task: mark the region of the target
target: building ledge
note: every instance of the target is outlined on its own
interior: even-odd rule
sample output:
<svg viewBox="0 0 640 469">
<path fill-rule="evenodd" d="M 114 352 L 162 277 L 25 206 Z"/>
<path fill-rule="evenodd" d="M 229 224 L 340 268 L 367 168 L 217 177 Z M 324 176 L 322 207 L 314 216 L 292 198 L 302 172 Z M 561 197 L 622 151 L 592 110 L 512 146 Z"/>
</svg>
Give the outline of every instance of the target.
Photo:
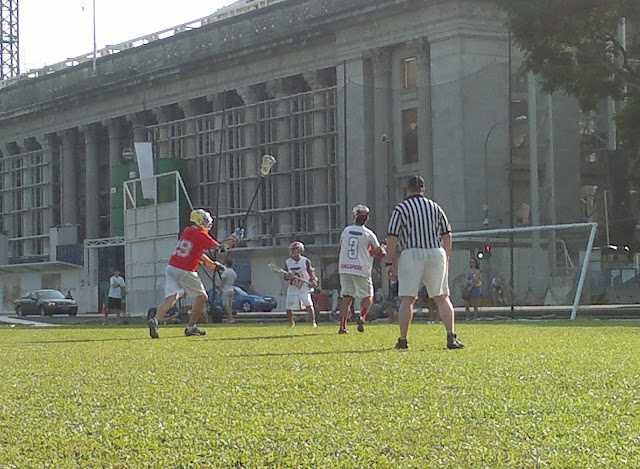
<svg viewBox="0 0 640 469">
<path fill-rule="evenodd" d="M 27 263 L 21 264 L 10 264 L 0 265 L 0 274 L 14 274 L 38 272 L 53 272 L 71 270 L 79 270 L 83 268 L 83 266 L 65 262 L 56 261 L 52 262 Z"/>
</svg>

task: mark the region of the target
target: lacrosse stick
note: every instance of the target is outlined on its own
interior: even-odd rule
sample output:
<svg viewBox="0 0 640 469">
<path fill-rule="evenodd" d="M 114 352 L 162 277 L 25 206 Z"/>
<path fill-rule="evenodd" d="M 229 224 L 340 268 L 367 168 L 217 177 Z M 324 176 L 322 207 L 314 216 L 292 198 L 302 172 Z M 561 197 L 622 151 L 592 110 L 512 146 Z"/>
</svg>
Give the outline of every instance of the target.
<svg viewBox="0 0 640 469">
<path fill-rule="evenodd" d="M 270 172 L 272 168 L 276 163 L 276 159 L 272 155 L 266 154 L 262 158 L 260 169 L 260 179 L 252 198 L 246 213 L 241 224 L 240 223 L 240 228 L 244 228 L 250 212 L 254 203 L 256 199 L 260 188 L 265 178 Z"/>
<path fill-rule="evenodd" d="M 270 270 L 276 273 L 283 274 L 283 275 L 290 274 L 290 273 L 283 269 L 272 263 L 269 263 L 268 266 Z M 296 277 L 295 280 L 305 283 L 308 285 L 311 285 L 311 281 L 305 280 L 301 278 Z"/>
</svg>

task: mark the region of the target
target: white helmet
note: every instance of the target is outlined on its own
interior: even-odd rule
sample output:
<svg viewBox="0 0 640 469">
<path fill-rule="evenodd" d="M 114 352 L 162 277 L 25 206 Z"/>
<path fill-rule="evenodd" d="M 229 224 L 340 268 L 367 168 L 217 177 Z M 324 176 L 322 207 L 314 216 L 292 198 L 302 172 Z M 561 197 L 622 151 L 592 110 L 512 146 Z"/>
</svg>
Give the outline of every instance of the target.
<svg viewBox="0 0 640 469">
<path fill-rule="evenodd" d="M 289 249 L 293 255 L 296 251 L 298 254 L 302 254 L 303 251 L 304 253 L 305 247 L 303 243 L 298 241 L 294 241 L 294 242 L 290 244 Z"/>
<path fill-rule="evenodd" d="M 194 223 L 198 226 L 208 231 L 212 228 L 213 219 L 210 213 L 202 209 L 193 210 L 190 214 L 190 221 Z"/>
<path fill-rule="evenodd" d="M 370 209 L 365 205 L 359 204 L 352 208 L 352 216 L 354 220 L 358 217 L 361 216 L 368 216 L 370 212 Z"/>
</svg>

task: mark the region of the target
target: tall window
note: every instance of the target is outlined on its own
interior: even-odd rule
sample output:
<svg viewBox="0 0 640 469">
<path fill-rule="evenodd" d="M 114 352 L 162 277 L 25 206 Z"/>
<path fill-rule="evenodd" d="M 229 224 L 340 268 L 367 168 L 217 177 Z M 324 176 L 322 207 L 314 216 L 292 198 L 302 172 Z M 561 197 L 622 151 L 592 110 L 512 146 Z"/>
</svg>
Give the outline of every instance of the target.
<svg viewBox="0 0 640 469">
<path fill-rule="evenodd" d="M 417 108 L 413 108 L 402 111 L 402 121 L 403 143 L 403 163 L 415 163 L 419 161 L 418 152 L 418 139 L 417 116 Z"/>
<path fill-rule="evenodd" d="M 416 57 L 411 57 L 409 58 L 403 59 L 402 63 L 403 81 L 403 89 L 409 89 L 416 88 L 417 84 L 416 73 Z"/>
</svg>

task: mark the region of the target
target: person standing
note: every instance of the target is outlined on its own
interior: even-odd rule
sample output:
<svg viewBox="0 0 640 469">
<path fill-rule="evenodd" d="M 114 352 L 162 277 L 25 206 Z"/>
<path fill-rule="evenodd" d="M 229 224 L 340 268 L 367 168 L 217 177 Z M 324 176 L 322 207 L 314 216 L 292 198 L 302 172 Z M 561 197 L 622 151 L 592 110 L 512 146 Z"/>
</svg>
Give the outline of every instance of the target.
<svg viewBox="0 0 640 469">
<path fill-rule="evenodd" d="M 109 281 L 109 288 L 107 306 L 104 319 L 104 324 L 107 324 L 108 316 L 111 311 L 115 311 L 117 323 L 120 323 L 121 315 L 123 311 L 123 305 L 122 300 L 125 293 L 125 280 L 120 274 L 120 270 L 116 268 L 112 270 L 113 274 Z"/>
<path fill-rule="evenodd" d="M 370 209 L 364 205 L 356 205 L 352 210 L 353 223 L 343 230 L 340 240 L 339 271 L 342 299 L 340 303 L 340 327 L 338 333 L 343 334 L 350 333 L 347 327 L 349 314 L 354 298 L 361 298 L 361 311 L 357 321 L 359 332 L 364 332 L 364 326 L 368 312 L 372 304 L 374 291 L 371 276 L 374 256 L 380 258 L 386 255 L 385 249 L 380 244 L 376 235 L 365 225 L 369 218 Z"/>
<path fill-rule="evenodd" d="M 303 242 L 295 241 L 289 245 L 290 257 L 286 259 L 284 271 L 287 271 L 284 277 L 289 283 L 286 296 L 286 313 L 291 327 L 295 327 L 295 321 L 293 315 L 293 309 L 299 309 L 301 304 L 307 311 L 311 319 L 312 327 L 317 327 L 315 312 L 311 296 L 311 292 L 317 284 L 317 280 L 314 269 L 309 259 L 302 255 L 305 248 Z"/>
<path fill-rule="evenodd" d="M 231 258 L 229 258 L 224 262 L 225 268 L 221 275 L 221 287 L 220 285 L 222 303 L 227 314 L 227 322 L 230 324 L 236 323 L 233 317 L 233 309 L 234 287 L 235 282 L 237 279 L 237 272 L 232 268 L 233 262 Z"/>
<path fill-rule="evenodd" d="M 471 319 L 476 320 L 478 315 L 478 302 L 482 295 L 481 294 L 482 278 L 481 273 L 477 259 L 471 257 L 467 277 L 467 287 L 470 292 L 471 298 L 465 301 L 466 320 L 468 321 Z M 474 309 L 473 316 L 471 318 L 470 307 Z"/>
<path fill-rule="evenodd" d="M 448 272 L 452 243 L 451 227 L 443 210 L 438 204 L 424 196 L 425 188 L 424 179 L 417 174 L 409 178 L 406 189 L 406 198 L 394 208 L 389 221 L 387 241 L 388 261 L 388 277 L 398 279 L 401 302 L 398 315 L 400 336 L 395 348 L 402 349 L 409 349 L 407 340 L 408 332 L 413 316 L 413 307 L 421 284 L 425 285 L 430 295 L 434 298 L 439 313 L 447 332 L 447 349 L 461 349 L 465 345 L 456 337 L 454 326 L 455 320 L 453 306 L 449 298 Z"/>
<path fill-rule="evenodd" d="M 211 259 L 203 252 L 215 247 L 219 250 L 231 248 L 236 244 L 237 239 L 231 236 L 225 244 L 221 245 L 209 235 L 213 220 L 209 212 L 200 209 L 191 211 L 190 218 L 191 224 L 184 229 L 168 265 L 165 270 L 165 300 L 158 308 L 154 317 L 149 320 L 149 328 L 151 339 L 158 339 L 158 324 L 164 320 L 166 314 L 183 294 L 194 295 L 195 299 L 188 325 L 185 329 L 185 336 L 196 336 L 205 335 L 205 331 L 198 330 L 196 324 L 203 311 L 203 307 L 208 298 L 205 288 L 197 272 L 197 267 L 201 262 L 215 271 L 221 270 L 225 267 Z"/>
</svg>

